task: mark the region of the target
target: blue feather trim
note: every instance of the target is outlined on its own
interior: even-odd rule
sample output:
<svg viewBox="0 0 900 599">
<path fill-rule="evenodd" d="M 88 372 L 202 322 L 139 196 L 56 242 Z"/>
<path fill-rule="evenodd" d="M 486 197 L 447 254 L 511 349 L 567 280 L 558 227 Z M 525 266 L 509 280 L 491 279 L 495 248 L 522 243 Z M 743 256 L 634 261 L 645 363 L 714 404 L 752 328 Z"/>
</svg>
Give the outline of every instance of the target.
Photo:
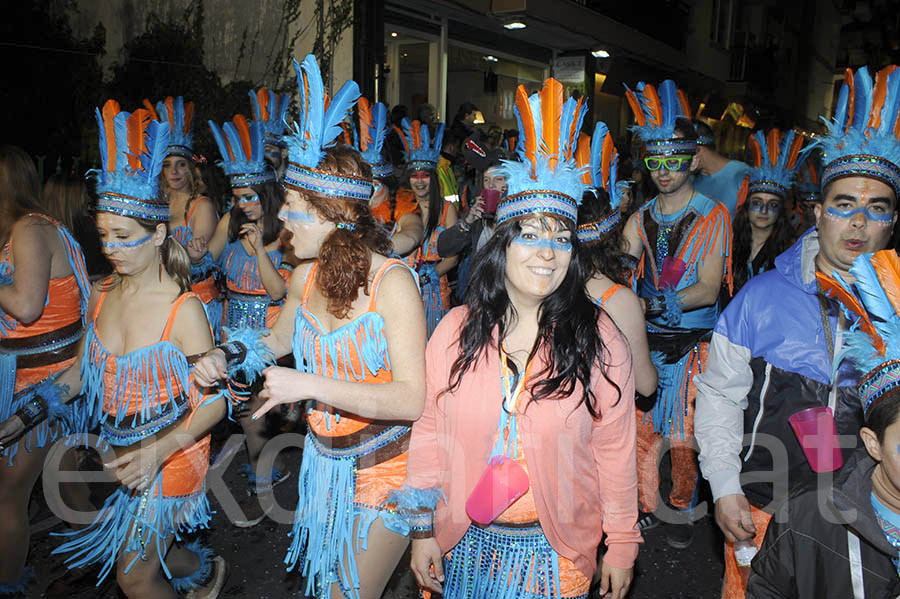
<svg viewBox="0 0 900 599">
<path fill-rule="evenodd" d="M 389 492 L 386 497 L 385 503 L 394 504 L 395 508 L 403 515 L 408 515 L 426 510 L 433 511 L 436 509 L 438 502 L 442 499 L 447 503 L 447 500 L 443 490 L 438 487 L 430 487 L 421 489 L 405 485 L 399 489 L 395 489 Z"/>
<path fill-rule="evenodd" d="M 225 327 L 224 332 L 229 342 L 235 342 L 243 344 L 247 351 L 245 359 L 241 364 L 228 364 L 228 378 L 234 378 L 241 375 L 248 384 L 255 380 L 264 369 L 275 364 L 274 355 L 269 347 L 263 342 L 262 337 L 268 334 L 269 329 L 233 328 Z"/>
<path fill-rule="evenodd" d="M 183 594 L 209 583 L 212 577 L 214 552 L 210 549 L 202 545 L 198 539 L 191 542 L 184 544 L 183 548 L 191 551 L 196 554 L 200 562 L 200 566 L 195 572 L 183 577 L 172 577 L 171 582 L 172 586 L 175 591 Z"/>
<path fill-rule="evenodd" d="M 35 448 L 42 448 L 70 435 L 80 435 L 88 432 L 97 422 L 88 417 L 88 411 L 81 401 L 75 400 L 68 404 L 62 399 L 70 393 L 68 387 L 56 384 L 54 374 L 14 395 L 9 403 L 9 411 L 5 415 L 7 419 L 36 395 L 40 395 L 47 405 L 47 418 L 16 444 L 5 449 L 3 455 L 8 456 L 8 464 L 12 465 L 21 445 L 29 453 Z"/>
<path fill-rule="evenodd" d="M 682 303 L 679 296 L 679 291 L 670 287 L 661 290 L 663 296 L 664 296 L 666 308 L 660 318 L 669 326 L 677 326 L 680 324 L 683 312 L 682 307 Z"/>
</svg>

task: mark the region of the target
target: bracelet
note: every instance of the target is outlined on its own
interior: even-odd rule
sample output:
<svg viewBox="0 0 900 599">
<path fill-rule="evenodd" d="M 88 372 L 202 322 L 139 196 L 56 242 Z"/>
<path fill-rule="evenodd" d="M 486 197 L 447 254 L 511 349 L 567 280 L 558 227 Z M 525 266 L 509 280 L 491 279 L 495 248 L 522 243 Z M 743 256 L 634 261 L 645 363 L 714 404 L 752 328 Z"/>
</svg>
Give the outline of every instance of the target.
<svg viewBox="0 0 900 599">
<path fill-rule="evenodd" d="M 247 355 L 247 348 L 243 343 L 235 341 L 216 346 L 216 349 L 223 351 L 228 366 L 238 365 L 243 363 L 246 359 Z"/>
<path fill-rule="evenodd" d="M 470 230 L 470 225 L 466 222 L 464 218 L 458 220 L 457 223 L 459 227 L 462 232 L 469 232 Z"/>
<path fill-rule="evenodd" d="M 16 415 L 21 419 L 25 428 L 26 432 L 32 429 L 47 418 L 48 414 L 48 407 L 46 401 L 39 395 L 36 394 L 24 404 L 16 411 Z"/>
<path fill-rule="evenodd" d="M 408 523 L 410 528 L 409 539 L 422 539 L 434 537 L 433 522 L 434 511 L 429 510 L 412 513 L 407 516 Z"/>
<path fill-rule="evenodd" d="M 662 315 L 666 308 L 666 303 L 665 296 L 659 295 L 647 299 L 647 308 L 645 314 L 645 318 L 654 318 Z"/>
</svg>

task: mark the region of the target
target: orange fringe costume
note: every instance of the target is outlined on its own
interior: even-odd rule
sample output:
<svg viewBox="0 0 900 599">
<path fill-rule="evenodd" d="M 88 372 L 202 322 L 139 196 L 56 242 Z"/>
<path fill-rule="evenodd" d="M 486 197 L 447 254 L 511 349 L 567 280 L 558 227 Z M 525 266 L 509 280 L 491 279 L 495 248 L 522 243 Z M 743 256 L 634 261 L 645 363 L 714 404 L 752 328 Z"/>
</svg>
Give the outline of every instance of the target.
<svg viewBox="0 0 900 599">
<path fill-rule="evenodd" d="M 425 304 L 426 314 L 427 334 L 429 338 L 440 321 L 451 307 L 451 292 L 448 278 L 446 274 L 438 276 L 435 270 L 435 265 L 443 259 L 437 252 L 437 240 L 440 233 L 446 229 L 446 219 L 450 203 L 444 200 L 440 220 L 432 233 L 425 239 L 420 247 L 406 258 L 406 263 L 418 273 L 421 293 Z"/>
<path fill-rule="evenodd" d="M 23 324 L 0 312 L 0 422 L 14 414 L 28 396 L 20 392 L 42 381 L 52 384 L 52 376 L 70 366 L 74 361 L 78 341 L 83 333 L 86 307 L 90 292 L 90 284 L 80 246 L 62 225 L 45 215 L 33 213 L 26 216 L 43 219 L 56 227 L 64 246 L 73 275 L 49 280 L 46 303 L 40 317 L 33 323 Z M 51 443 L 61 436 L 86 432 L 90 427 L 82 411 L 58 404 L 51 406 L 51 417 L 41 423 L 21 441 L 27 451 Z M 13 267 L 12 244 L 10 240 L 5 246 L 0 257 L 0 284 L 11 284 L 14 276 Z M 3 450 L 10 466 L 18 451 L 19 443 Z M 43 393 L 44 400 L 50 400 L 53 394 Z"/>
</svg>

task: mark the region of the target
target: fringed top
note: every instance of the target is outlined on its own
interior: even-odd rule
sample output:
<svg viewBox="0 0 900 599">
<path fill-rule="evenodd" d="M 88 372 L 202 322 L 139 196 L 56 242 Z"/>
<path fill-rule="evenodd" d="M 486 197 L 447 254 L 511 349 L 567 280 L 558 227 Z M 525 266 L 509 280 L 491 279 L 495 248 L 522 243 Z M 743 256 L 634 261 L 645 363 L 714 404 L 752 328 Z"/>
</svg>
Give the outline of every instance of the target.
<svg viewBox="0 0 900 599">
<path fill-rule="evenodd" d="M 384 319 L 375 310 L 379 284 L 384 275 L 393 267 L 406 267 L 400 260 L 388 259 L 375 274 L 370 289 L 370 299 L 367 312 L 330 332 L 324 332 L 316 315 L 307 310 L 308 298 L 314 284 L 317 264 L 313 265 L 308 272 L 300 307 L 296 313 L 293 342 L 293 352 L 298 370 L 345 381 L 367 383 L 386 383 L 392 380 L 387 343 L 384 333 Z M 341 436 L 353 433 L 372 422 L 340 411 L 336 415 L 330 407 L 318 403 L 310 412 L 308 418 L 309 427 L 317 434 L 328 436 Z"/>
<path fill-rule="evenodd" d="M 220 267 L 226 278 L 226 283 L 229 290 L 245 294 L 258 295 L 267 295 L 259 274 L 257 258 L 248 254 L 240 240 L 238 239 L 228 244 L 219 260 Z M 289 279 L 291 271 L 285 268 L 280 268 L 282 260 L 282 251 L 277 249 L 267 252 L 267 256 L 285 281 Z"/>
<path fill-rule="evenodd" d="M 440 262 L 442 258 L 437 251 L 437 240 L 440 233 L 446 229 L 446 222 L 448 210 L 450 203 L 443 200 L 442 212 L 438 224 L 430 235 L 424 239 L 420 247 L 408 257 L 408 263 L 411 267 L 415 267 L 421 262 Z"/>
<path fill-rule="evenodd" d="M 44 309 L 38 320 L 27 325 L 22 324 L 0 310 L 0 338 L 20 338 L 33 336 L 53 331 L 80 320 L 83 328 L 91 287 L 83 255 L 80 246 L 63 225 L 48 216 L 37 213 L 29 213 L 26 217 L 34 216 L 53 224 L 57 229 L 63 244 L 73 275 L 50 280 Z M 12 263 L 13 261 L 11 240 L 5 246 L 0 257 L 0 264 L 7 265 L 7 276 L 2 277 L 5 281 L 0 280 L 0 284 L 11 284 L 13 279 Z M 71 297 L 77 293 L 78 302 L 72 302 Z"/>
<path fill-rule="evenodd" d="M 192 293 L 182 294 L 174 303 L 159 342 L 121 355 L 111 354 L 98 335 L 95 322 L 106 295 L 104 290 L 100 295 L 86 333 L 85 346 L 81 366 L 84 393 L 91 415 L 99 408 L 101 420 L 111 421 L 118 428 L 127 416 L 132 416 L 125 426 L 134 429 L 142 429 L 164 419 L 168 425 L 185 413 L 198 407 L 201 403 L 200 392 L 193 383 L 187 357 L 169 338 L 177 310 L 186 299 L 197 296 Z"/>
</svg>

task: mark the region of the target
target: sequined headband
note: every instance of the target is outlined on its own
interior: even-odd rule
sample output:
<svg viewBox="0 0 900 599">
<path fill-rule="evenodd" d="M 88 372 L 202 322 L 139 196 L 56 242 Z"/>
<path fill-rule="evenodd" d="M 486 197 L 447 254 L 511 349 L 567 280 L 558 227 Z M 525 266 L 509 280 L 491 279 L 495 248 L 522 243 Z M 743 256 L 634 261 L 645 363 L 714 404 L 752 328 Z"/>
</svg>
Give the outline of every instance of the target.
<svg viewBox="0 0 900 599">
<path fill-rule="evenodd" d="M 772 180 L 762 179 L 760 180 L 750 181 L 748 188 L 748 195 L 755 193 L 768 193 L 776 195 L 782 198 L 786 197 L 787 187 L 781 183 Z"/>
<path fill-rule="evenodd" d="M 193 151 L 190 147 L 182 145 L 169 145 L 166 150 L 166 155 L 173 155 L 183 157 L 188 159 L 192 159 L 193 155 Z"/>
<path fill-rule="evenodd" d="M 872 155 L 848 155 L 836 159 L 825 166 L 821 178 L 823 190 L 832 180 L 848 176 L 863 176 L 878 179 L 890 185 L 899 199 L 900 197 L 900 168 L 893 163 L 883 158 Z"/>
<path fill-rule="evenodd" d="M 699 146 L 714 146 L 716 141 L 714 136 L 704 135 L 699 135 L 695 145 Z"/>
<path fill-rule="evenodd" d="M 407 163 L 407 171 L 422 171 L 435 170 L 437 166 L 437 163 L 432 161 L 426 160 L 412 160 Z"/>
<path fill-rule="evenodd" d="M 576 231 L 576 235 L 581 243 L 588 243 L 600 240 L 614 229 L 620 221 L 621 215 L 617 208 L 604 219 L 580 225 Z"/>
<path fill-rule="evenodd" d="M 661 140 L 647 140 L 645 147 L 645 151 L 647 155 L 696 154 L 697 141 L 681 138 L 672 138 Z"/>
<path fill-rule="evenodd" d="M 289 162 L 284 178 L 284 184 L 303 191 L 311 191 L 335 198 L 363 201 L 368 201 L 373 193 L 373 184 L 372 180 L 360 177 L 333 174 L 303 166 L 294 162 Z"/>
<path fill-rule="evenodd" d="M 382 179 L 387 178 L 393 175 L 393 165 L 389 163 L 384 164 L 371 164 L 372 173 L 373 179 Z"/>
<path fill-rule="evenodd" d="M 232 188 L 248 187 L 253 185 L 262 184 L 267 182 L 276 180 L 276 174 L 270 169 L 265 170 L 267 171 L 252 173 L 240 173 L 229 175 L 230 184 Z"/>
<path fill-rule="evenodd" d="M 577 222 L 577 204 L 574 199 L 557 191 L 549 190 L 528 190 L 505 198 L 498 206 L 496 214 L 496 221 L 498 225 L 509 220 L 532 214 L 545 214 L 566 219 L 573 223 Z"/>
<path fill-rule="evenodd" d="M 169 205 L 164 202 L 155 202 L 115 193 L 105 192 L 99 195 L 96 210 L 128 217 L 160 222 L 169 220 Z"/>
<path fill-rule="evenodd" d="M 860 381 L 858 387 L 859 396 L 863 403 L 865 419 L 877 403 L 900 385 L 900 360 L 890 360 L 880 365 L 865 375 Z"/>
</svg>

